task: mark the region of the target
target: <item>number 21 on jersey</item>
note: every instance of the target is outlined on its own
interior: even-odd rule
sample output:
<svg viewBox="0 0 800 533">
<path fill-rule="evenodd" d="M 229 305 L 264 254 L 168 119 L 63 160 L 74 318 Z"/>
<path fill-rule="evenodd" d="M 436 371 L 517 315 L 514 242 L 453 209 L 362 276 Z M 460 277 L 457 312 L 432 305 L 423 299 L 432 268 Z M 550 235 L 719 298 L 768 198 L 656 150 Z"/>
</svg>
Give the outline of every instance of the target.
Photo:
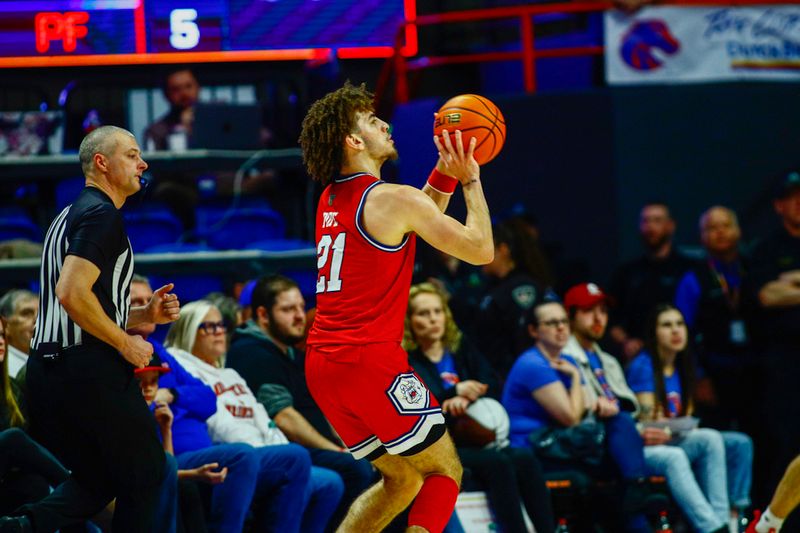
<svg viewBox="0 0 800 533">
<path fill-rule="evenodd" d="M 344 255 L 346 234 L 342 232 L 333 237 L 328 234 L 322 235 L 317 247 L 318 261 L 317 259 L 318 277 L 316 288 L 316 294 L 328 292 L 337 292 L 341 289 L 342 283 L 340 276 L 341 267 Z M 329 279 L 322 273 L 330 261 Z"/>
</svg>

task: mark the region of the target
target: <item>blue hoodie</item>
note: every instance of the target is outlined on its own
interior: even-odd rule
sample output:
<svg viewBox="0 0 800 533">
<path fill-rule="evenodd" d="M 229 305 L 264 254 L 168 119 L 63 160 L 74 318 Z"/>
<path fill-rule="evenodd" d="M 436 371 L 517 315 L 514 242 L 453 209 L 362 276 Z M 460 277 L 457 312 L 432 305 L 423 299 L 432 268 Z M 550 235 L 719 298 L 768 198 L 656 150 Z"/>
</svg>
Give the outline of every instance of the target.
<svg viewBox="0 0 800 533">
<path fill-rule="evenodd" d="M 174 452 L 176 456 L 184 452 L 196 450 L 209 447 L 213 445 L 207 430 L 206 420 L 216 413 L 217 402 L 216 396 L 211 388 L 187 372 L 168 352 L 158 341 L 147 339 L 153 346 L 162 362 L 167 364 L 172 371 L 160 375 L 158 387 L 170 389 L 177 398 L 170 406 L 174 418 L 172 428 Z M 150 408 L 155 409 L 155 402 Z"/>
</svg>

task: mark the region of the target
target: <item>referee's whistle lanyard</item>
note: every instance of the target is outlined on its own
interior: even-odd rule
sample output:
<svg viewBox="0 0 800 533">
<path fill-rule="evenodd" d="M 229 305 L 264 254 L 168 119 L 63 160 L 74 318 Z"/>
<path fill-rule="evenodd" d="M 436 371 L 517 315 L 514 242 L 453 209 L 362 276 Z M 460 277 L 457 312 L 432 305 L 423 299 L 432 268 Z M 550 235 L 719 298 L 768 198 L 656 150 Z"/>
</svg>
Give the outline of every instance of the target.
<svg viewBox="0 0 800 533">
<path fill-rule="evenodd" d="M 739 278 L 739 285 L 733 288 L 731 288 L 724 274 L 718 270 L 713 259 L 708 258 L 707 263 L 711 271 L 717 280 L 729 307 L 734 313 L 738 314 L 741 290 L 740 289 L 742 274 L 743 274 L 741 264 L 738 264 Z"/>
</svg>

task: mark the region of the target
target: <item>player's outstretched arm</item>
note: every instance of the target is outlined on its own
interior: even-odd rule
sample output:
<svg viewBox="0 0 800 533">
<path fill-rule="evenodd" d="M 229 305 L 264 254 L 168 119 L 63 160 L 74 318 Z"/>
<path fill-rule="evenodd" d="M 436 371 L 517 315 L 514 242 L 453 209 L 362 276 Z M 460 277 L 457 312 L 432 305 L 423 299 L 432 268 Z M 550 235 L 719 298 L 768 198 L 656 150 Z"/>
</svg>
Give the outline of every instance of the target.
<svg viewBox="0 0 800 533">
<path fill-rule="evenodd" d="M 440 211 L 436 203 L 419 189 L 403 185 L 385 184 L 372 190 L 366 198 L 363 217 L 366 229 L 377 240 L 388 245 L 398 245 L 407 233 L 414 232 L 431 245 L 444 252 L 472 264 L 485 264 L 493 260 L 494 248 L 488 210 L 478 181 L 467 186 L 464 190 L 468 208 L 467 222 L 463 224 Z"/>
<path fill-rule="evenodd" d="M 475 265 L 490 263 L 495 255 L 489 211 L 480 182 L 480 170 L 473 156 L 475 145 L 474 138 L 465 153 L 460 131 L 456 131 L 455 147 L 444 130 L 444 145 L 435 139 L 443 167 L 447 174 L 455 177 L 461 182 L 467 209 L 467 216 L 464 225 L 443 213 L 436 202 L 423 191 L 407 186 L 388 184 L 377 187 L 369 193 L 364 204 L 363 219 L 367 231 L 380 242 L 389 245 L 398 245 L 407 233 L 414 232 L 435 248 L 464 261 Z"/>
</svg>

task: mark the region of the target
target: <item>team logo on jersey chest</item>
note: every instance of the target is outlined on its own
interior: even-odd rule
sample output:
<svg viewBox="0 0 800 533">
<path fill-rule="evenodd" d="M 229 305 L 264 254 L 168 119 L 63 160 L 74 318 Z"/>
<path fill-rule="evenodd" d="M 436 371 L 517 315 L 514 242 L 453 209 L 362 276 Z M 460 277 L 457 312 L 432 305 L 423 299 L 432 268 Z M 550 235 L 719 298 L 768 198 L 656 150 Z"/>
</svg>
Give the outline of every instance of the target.
<svg viewBox="0 0 800 533">
<path fill-rule="evenodd" d="M 323 228 L 334 227 L 338 227 L 338 222 L 336 221 L 336 217 L 340 213 L 336 212 L 323 212 L 323 219 L 322 226 Z"/>
<path fill-rule="evenodd" d="M 400 414 L 419 414 L 429 410 L 429 392 L 425 386 L 414 373 L 405 373 L 397 376 L 387 392 L 390 399 L 397 409 Z"/>
</svg>

